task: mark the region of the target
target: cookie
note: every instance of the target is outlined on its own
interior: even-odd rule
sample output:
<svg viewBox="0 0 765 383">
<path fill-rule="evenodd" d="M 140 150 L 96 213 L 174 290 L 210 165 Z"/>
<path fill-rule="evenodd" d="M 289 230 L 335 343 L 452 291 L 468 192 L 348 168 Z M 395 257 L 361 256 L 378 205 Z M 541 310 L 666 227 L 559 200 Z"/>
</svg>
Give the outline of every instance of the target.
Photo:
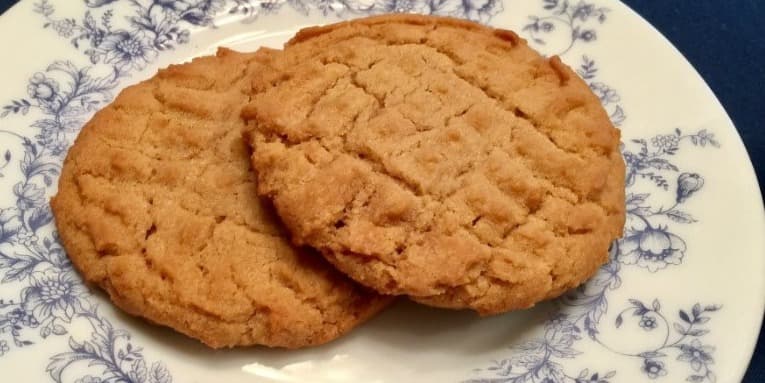
<svg viewBox="0 0 765 383">
<path fill-rule="evenodd" d="M 624 165 L 619 149 L 620 134 L 587 84 L 557 57 L 543 58 L 513 32 L 454 19 L 409 15 L 386 15 L 302 30 L 270 60 L 271 71 L 253 78 L 253 100 L 243 109 L 249 144 L 254 148 L 252 163 L 258 174 L 258 193 L 271 199 L 296 244 L 313 246 L 336 267 L 359 282 L 385 294 L 408 295 L 425 304 L 450 308 L 470 308 L 486 315 L 529 306 L 557 296 L 587 280 L 606 260 L 610 243 L 621 235 L 625 218 Z"/>
<path fill-rule="evenodd" d="M 250 74 L 264 69 L 261 63 L 269 51 L 247 54 L 221 49 L 216 56 L 197 58 L 193 62 L 161 70 L 153 78 L 125 89 L 112 103 L 96 114 L 83 128 L 65 160 L 57 194 L 51 202 L 60 236 L 72 262 L 86 280 L 104 289 L 116 305 L 131 314 L 168 326 L 215 348 L 258 344 L 278 347 L 295 348 L 320 344 L 339 337 L 380 310 L 388 301 L 337 272 L 318 255 L 291 246 L 269 204 L 257 198 L 255 178 L 249 163 L 249 150 L 242 139 L 240 109 L 248 100 Z"/>
</svg>

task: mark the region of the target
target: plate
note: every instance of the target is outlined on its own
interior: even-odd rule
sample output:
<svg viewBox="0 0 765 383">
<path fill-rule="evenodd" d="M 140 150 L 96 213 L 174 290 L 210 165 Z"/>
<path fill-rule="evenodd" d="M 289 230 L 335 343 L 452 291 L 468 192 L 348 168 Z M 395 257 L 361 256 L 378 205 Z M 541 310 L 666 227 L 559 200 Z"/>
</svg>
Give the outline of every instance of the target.
<svg viewBox="0 0 765 383">
<path fill-rule="evenodd" d="M 152 383 L 225 381 L 236 382 L 598 382 L 736 382 L 741 379 L 755 344 L 765 303 L 765 216 L 753 170 L 730 119 L 698 74 L 660 34 L 622 3 L 605 0 L 425 0 L 86 0 L 82 2 L 22 1 L 0 18 L 0 42 L 4 58 L 0 96 L 0 372 L 3 381 L 42 381 L 92 383 L 117 382 Z M 623 152 L 627 165 L 627 234 L 611 247 L 611 259 L 590 282 L 562 298 L 530 309 L 482 319 L 471 313 L 430 309 L 403 301 L 349 335 L 323 347 L 295 351 L 254 348 L 214 351 L 170 330 L 153 326 L 115 310 L 102 293 L 84 286 L 66 258 L 56 234 L 48 201 L 55 192 L 62 159 L 83 123 L 127 85 L 151 76 L 160 67 L 212 52 L 220 45 L 248 51 L 264 45 L 278 47 L 300 27 L 384 12 L 418 12 L 460 17 L 516 30 L 543 54 L 559 55 L 585 79 L 623 133 Z"/>
</svg>

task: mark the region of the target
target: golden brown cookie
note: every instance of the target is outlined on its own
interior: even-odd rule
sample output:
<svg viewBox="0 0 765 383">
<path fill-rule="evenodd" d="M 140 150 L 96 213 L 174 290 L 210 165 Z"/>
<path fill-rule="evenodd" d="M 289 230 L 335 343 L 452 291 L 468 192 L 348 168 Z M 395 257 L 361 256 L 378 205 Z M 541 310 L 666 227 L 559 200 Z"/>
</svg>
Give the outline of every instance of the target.
<svg viewBox="0 0 765 383">
<path fill-rule="evenodd" d="M 387 15 L 302 30 L 270 61 L 271 71 L 253 78 L 254 97 L 242 114 L 248 121 L 248 139 L 254 150 L 252 161 L 259 175 L 258 193 L 271 199 L 296 243 L 315 246 L 334 265 L 354 279 L 385 294 L 408 294 L 421 303 L 450 308 L 472 308 L 485 315 L 529 306 L 579 285 L 606 261 L 609 244 L 620 236 L 624 220 L 624 164 L 618 149 L 620 135 L 586 84 L 557 57 L 543 58 L 512 32 L 454 19 L 410 15 Z"/>
<path fill-rule="evenodd" d="M 319 256 L 291 247 L 270 208 L 257 198 L 255 180 L 248 161 L 249 151 L 242 139 L 241 107 L 248 101 L 249 77 L 263 68 L 260 62 L 269 54 L 268 50 L 246 55 L 221 48 L 216 56 L 198 58 L 187 64 L 171 66 L 145 82 L 126 88 L 111 104 L 100 111 L 85 125 L 65 161 L 57 195 L 51 202 L 61 238 L 74 265 L 88 281 L 104 288 L 116 305 L 130 313 L 173 328 L 216 348 L 256 344 L 292 348 L 319 344 L 335 339 L 379 311 L 389 301 L 359 286 L 332 268 Z"/>
</svg>

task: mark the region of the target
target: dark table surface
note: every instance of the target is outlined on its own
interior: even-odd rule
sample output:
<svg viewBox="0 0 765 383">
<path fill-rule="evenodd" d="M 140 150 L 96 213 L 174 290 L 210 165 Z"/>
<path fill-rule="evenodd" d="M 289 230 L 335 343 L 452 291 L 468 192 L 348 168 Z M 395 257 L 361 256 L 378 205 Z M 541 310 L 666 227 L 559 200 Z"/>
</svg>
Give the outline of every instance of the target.
<svg viewBox="0 0 765 383">
<path fill-rule="evenodd" d="M 685 55 L 711 87 L 730 115 L 743 139 L 756 170 L 761 189 L 765 173 L 765 129 L 762 123 L 765 118 L 765 110 L 763 101 L 765 82 L 765 67 L 762 63 L 765 56 L 765 2 L 758 0 L 682 0 L 666 1 L 644 0 L 623 0 L 631 7 L 644 17 L 660 31 Z M 745 383 L 765 383 L 765 338 L 761 332 L 756 350 L 744 379 Z M 16 1 L 0 0 L 0 14 Z"/>
</svg>

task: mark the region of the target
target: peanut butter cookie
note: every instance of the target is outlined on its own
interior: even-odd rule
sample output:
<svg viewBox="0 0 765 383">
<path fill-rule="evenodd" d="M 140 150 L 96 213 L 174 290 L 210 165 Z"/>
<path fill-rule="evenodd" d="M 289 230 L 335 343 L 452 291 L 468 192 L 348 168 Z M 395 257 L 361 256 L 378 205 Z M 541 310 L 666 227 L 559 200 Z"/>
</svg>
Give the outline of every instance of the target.
<svg viewBox="0 0 765 383">
<path fill-rule="evenodd" d="M 319 256 L 291 246 L 270 207 L 257 198 L 255 178 L 248 160 L 250 152 L 242 139 L 241 107 L 249 100 L 249 76 L 264 69 L 261 63 L 271 52 L 265 50 L 249 55 L 221 49 L 216 56 L 197 58 L 190 63 L 168 67 L 149 80 L 127 88 L 85 125 L 65 160 L 58 193 L 51 201 L 60 236 L 72 261 L 86 280 L 103 288 L 115 304 L 127 312 L 173 328 L 216 348 L 255 344 L 292 348 L 320 344 L 336 338 L 379 311 L 389 301 L 347 279 Z"/>
<path fill-rule="evenodd" d="M 557 57 L 543 58 L 513 32 L 454 19 L 411 15 L 386 15 L 302 30 L 268 61 L 272 70 L 253 76 L 253 99 L 243 110 L 258 177 L 258 193 L 271 199 L 297 245 L 312 245 L 336 267 L 359 282 L 385 294 L 404 294 L 429 305 L 453 308 L 471 308 L 485 315 L 531 306 L 537 302 L 557 296 L 587 280 L 606 260 L 610 243 L 621 235 L 624 218 L 624 163 L 619 151 L 619 134 L 588 85 Z"/>
</svg>

